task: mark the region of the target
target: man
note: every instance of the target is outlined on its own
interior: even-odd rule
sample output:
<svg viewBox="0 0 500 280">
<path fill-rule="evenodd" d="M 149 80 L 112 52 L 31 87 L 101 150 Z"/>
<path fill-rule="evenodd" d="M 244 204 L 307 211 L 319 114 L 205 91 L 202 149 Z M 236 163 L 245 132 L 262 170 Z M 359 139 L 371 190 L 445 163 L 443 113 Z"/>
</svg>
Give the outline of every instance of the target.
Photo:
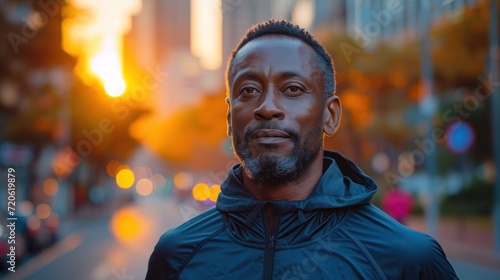
<svg viewBox="0 0 500 280">
<path fill-rule="evenodd" d="M 332 61 L 322 46 L 307 32 L 288 22 L 270 20 L 251 28 L 232 53 L 227 67 L 226 82 L 228 93 L 228 133 L 231 137 L 235 154 L 240 163 L 232 167 L 227 178 L 222 184 L 216 207 L 169 231 L 161 237 L 150 259 L 146 279 L 457 279 L 439 244 L 431 237 L 405 227 L 371 204 L 370 200 L 377 188 L 373 180 L 364 174 L 358 167 L 338 153 L 323 150 L 323 135 L 333 135 L 340 124 L 341 108 L 339 99 L 334 93 L 335 85 Z"/>
</svg>

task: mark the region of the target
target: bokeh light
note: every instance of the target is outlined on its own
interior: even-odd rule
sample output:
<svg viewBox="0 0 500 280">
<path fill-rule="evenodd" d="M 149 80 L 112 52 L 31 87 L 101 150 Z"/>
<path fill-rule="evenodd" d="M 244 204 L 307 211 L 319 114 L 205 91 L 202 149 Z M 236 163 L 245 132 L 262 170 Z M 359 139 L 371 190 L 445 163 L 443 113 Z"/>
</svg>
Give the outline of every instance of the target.
<svg viewBox="0 0 500 280">
<path fill-rule="evenodd" d="M 41 220 L 36 216 L 32 215 L 28 217 L 27 222 L 27 226 L 29 230 L 35 231 L 39 229 L 41 225 Z"/>
<path fill-rule="evenodd" d="M 139 238 L 147 232 L 147 223 L 144 222 L 144 219 L 136 209 L 129 207 L 123 208 L 117 211 L 113 216 L 110 223 L 110 227 L 113 234 L 118 240 L 127 243 L 133 242 Z"/>
<path fill-rule="evenodd" d="M 49 178 L 45 180 L 42 187 L 43 188 L 43 192 L 48 196 L 53 196 L 57 193 L 59 186 L 59 185 L 56 179 L 52 178 Z"/>
<path fill-rule="evenodd" d="M 40 204 L 36 207 L 36 214 L 38 218 L 42 219 L 46 219 L 51 214 L 51 210 L 50 206 L 44 203 Z"/>
<path fill-rule="evenodd" d="M 166 179 L 163 175 L 159 174 L 156 174 L 151 177 L 151 181 L 152 181 L 156 189 L 160 189 L 164 188 L 166 183 Z"/>
<path fill-rule="evenodd" d="M 453 123 L 447 127 L 446 132 L 446 144 L 449 149 L 455 153 L 460 154 L 467 152 L 472 146 L 475 140 L 475 133 L 471 125 L 466 122 L 462 121 L 458 121 Z"/>
<path fill-rule="evenodd" d="M 56 213 L 52 212 L 46 219 L 46 225 L 51 228 L 56 229 L 59 224 L 59 217 Z"/>
<path fill-rule="evenodd" d="M 134 168 L 134 173 L 137 178 L 138 179 L 151 177 L 152 173 L 152 171 L 150 167 L 146 166 L 141 166 Z"/>
<path fill-rule="evenodd" d="M 33 204 L 29 201 L 24 201 L 20 203 L 19 210 L 22 215 L 27 216 L 31 215 L 33 212 Z"/>
<path fill-rule="evenodd" d="M 211 201 L 216 202 L 219 194 L 221 191 L 220 185 L 214 184 L 216 185 L 212 185 L 209 190 L 209 197 L 208 197 Z"/>
<path fill-rule="evenodd" d="M 133 172 L 129 169 L 123 169 L 119 171 L 116 176 L 116 184 L 121 188 L 126 189 L 130 188 L 133 184 L 135 180 L 135 177 Z"/>
<path fill-rule="evenodd" d="M 380 174 L 388 170 L 390 166 L 390 159 L 388 155 L 384 152 L 379 152 L 373 156 L 371 163 L 372 167 L 373 170 L 379 174 Z"/>
<path fill-rule="evenodd" d="M 147 196 L 152 193 L 153 189 L 153 183 L 150 179 L 144 178 L 143 178 L 139 180 L 136 185 L 136 191 L 139 195 L 143 196 Z"/>
<path fill-rule="evenodd" d="M 210 190 L 208 186 L 204 183 L 197 183 L 199 184 L 195 185 L 192 191 L 193 198 L 199 201 L 204 201 L 209 198 L 210 194 Z"/>
<path fill-rule="evenodd" d="M 174 175 L 174 185 L 178 188 L 182 190 L 187 190 L 192 183 L 193 182 L 193 178 L 191 174 L 187 172 L 179 172 Z"/>
<path fill-rule="evenodd" d="M 118 169 L 121 165 L 121 163 L 120 162 L 116 160 L 111 160 L 106 166 L 106 171 L 109 176 L 114 177 L 115 177 L 118 171 L 119 171 Z"/>
<path fill-rule="evenodd" d="M 162 185 L 159 184 L 159 181 L 156 185 L 156 192 L 162 195 L 168 195 L 172 192 L 173 184 L 172 180 L 168 178 L 165 178 L 164 184 Z"/>
</svg>

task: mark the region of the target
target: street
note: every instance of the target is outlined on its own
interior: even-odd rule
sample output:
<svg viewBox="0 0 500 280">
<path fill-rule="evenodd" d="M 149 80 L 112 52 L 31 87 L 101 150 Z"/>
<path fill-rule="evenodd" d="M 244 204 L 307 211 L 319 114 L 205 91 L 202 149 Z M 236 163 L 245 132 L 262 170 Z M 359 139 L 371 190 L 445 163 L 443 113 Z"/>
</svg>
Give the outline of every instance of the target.
<svg viewBox="0 0 500 280">
<path fill-rule="evenodd" d="M 161 234 L 171 227 L 179 224 L 192 216 L 196 215 L 198 211 L 187 205 L 180 205 L 171 198 L 150 197 L 144 198 L 140 197 L 134 205 L 124 206 L 111 215 L 105 215 L 98 218 L 76 223 L 73 228 L 74 232 L 69 233 L 53 246 L 35 256 L 16 268 L 16 273 L 9 272 L 4 275 L 6 280 L 22 279 L 31 280 L 46 279 L 101 280 L 122 280 L 143 279 L 146 275 L 148 259 Z"/>
</svg>

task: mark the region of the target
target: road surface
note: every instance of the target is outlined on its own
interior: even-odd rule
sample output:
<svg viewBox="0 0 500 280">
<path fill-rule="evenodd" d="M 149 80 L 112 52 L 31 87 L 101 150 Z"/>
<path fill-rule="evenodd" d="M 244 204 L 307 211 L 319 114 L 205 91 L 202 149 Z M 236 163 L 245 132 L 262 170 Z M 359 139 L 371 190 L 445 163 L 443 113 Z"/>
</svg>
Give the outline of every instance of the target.
<svg viewBox="0 0 500 280">
<path fill-rule="evenodd" d="M 1 279 L 12 280 L 22 279 L 31 280 L 47 279 L 98 280 L 123 280 L 144 279 L 147 269 L 147 263 L 154 246 L 163 232 L 170 228 L 179 224 L 200 212 L 187 204 L 181 204 L 170 198 L 148 197 L 137 200 L 135 204 L 123 207 L 110 214 L 88 220 L 75 222 L 69 233 L 53 246 L 28 260 L 20 266 L 16 267 L 16 273 L 8 272 L 0 276 Z"/>
</svg>

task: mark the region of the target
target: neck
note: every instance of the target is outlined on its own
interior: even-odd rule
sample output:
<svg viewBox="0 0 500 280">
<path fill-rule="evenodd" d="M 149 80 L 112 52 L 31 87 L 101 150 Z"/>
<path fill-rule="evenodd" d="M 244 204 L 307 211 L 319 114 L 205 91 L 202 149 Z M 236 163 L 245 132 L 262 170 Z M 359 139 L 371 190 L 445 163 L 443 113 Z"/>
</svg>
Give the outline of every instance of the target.
<svg viewBox="0 0 500 280">
<path fill-rule="evenodd" d="M 320 179 L 322 175 L 323 165 L 323 152 L 321 151 L 304 174 L 295 181 L 278 184 L 270 184 L 250 179 L 244 173 L 243 178 L 243 183 L 252 194 L 259 200 L 286 200 L 290 201 L 297 200 L 303 200 L 308 198 L 314 189 L 317 183 Z"/>
</svg>

